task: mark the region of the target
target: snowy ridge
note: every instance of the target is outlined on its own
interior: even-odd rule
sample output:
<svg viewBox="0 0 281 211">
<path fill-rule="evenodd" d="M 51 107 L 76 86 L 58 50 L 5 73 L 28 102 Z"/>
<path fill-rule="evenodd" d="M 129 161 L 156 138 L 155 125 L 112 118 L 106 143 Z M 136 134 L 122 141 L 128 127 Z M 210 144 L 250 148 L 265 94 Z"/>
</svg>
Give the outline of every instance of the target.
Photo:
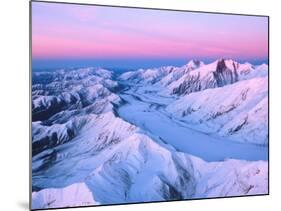
<svg viewBox="0 0 281 211">
<path fill-rule="evenodd" d="M 211 133 L 215 133 L 220 136 L 228 138 L 235 141 L 252 143 L 266 145 L 268 141 L 268 133 L 267 129 L 268 121 L 268 65 L 264 64 L 256 66 L 246 62 L 242 64 L 230 59 L 219 59 L 209 64 L 205 64 L 198 62 L 191 61 L 186 66 L 190 68 L 173 68 L 163 77 L 158 77 L 157 83 L 135 86 L 138 88 L 133 92 L 138 92 L 143 94 L 148 93 L 152 97 L 158 97 L 165 96 L 168 98 L 174 97 L 170 104 L 166 109 L 172 116 L 176 116 L 178 119 L 187 123 L 203 132 Z M 145 79 L 141 82 L 146 83 Z M 140 75 L 139 71 L 136 77 Z M 197 67 L 194 63 L 198 64 Z"/>
<path fill-rule="evenodd" d="M 43 72 L 35 73 L 33 74 L 32 99 L 32 109 L 33 121 L 42 120 L 46 120 L 51 116 L 61 111 L 78 109 L 86 107 L 102 99 L 108 98 L 118 104 L 118 96 L 110 91 L 118 88 L 117 82 L 111 80 L 112 74 L 111 72 L 103 69 L 85 68 L 87 69 L 79 69 L 71 71 L 61 70 L 54 72 Z M 46 78 L 48 78 L 48 83 L 46 83 Z M 102 78 L 101 75 L 105 75 Z"/>
<path fill-rule="evenodd" d="M 99 203 L 94 200 L 92 195 L 90 191 L 84 183 L 76 183 L 78 184 L 73 184 L 67 187 L 59 189 L 49 188 L 51 189 L 45 189 L 41 191 L 32 193 L 33 202 L 32 207 L 33 209 L 52 208 L 73 207 L 77 206 L 81 206 L 98 205 Z"/>
<path fill-rule="evenodd" d="M 33 193 L 33 199 L 36 206 L 42 206 L 41 208 L 51 206 L 55 207 L 57 204 L 50 204 L 51 198 L 57 198 L 60 193 L 55 191 L 68 192 L 67 187 L 74 183 L 85 183 L 87 187 L 95 199 L 93 204 L 97 202 L 104 204 L 152 201 L 195 198 L 202 196 L 212 196 L 215 191 L 219 191 L 221 196 L 226 196 L 247 194 L 251 188 L 254 194 L 256 189 L 263 193 L 268 189 L 266 185 L 260 187 L 258 178 L 266 180 L 267 174 L 267 164 L 264 160 L 256 163 L 260 166 L 253 165 L 257 162 L 232 161 L 208 163 L 198 158 L 165 147 L 161 144 L 157 143 L 143 133 L 137 128 L 115 117 L 113 113 L 106 113 L 97 116 L 81 132 L 81 135 L 76 137 L 71 143 L 67 143 L 58 147 L 54 148 L 56 156 L 51 153 L 52 159 L 44 154 L 44 159 L 48 161 L 48 169 L 40 173 L 42 170 L 34 172 L 33 179 L 34 186 L 43 190 Z M 218 168 L 222 177 L 227 177 L 229 182 L 221 183 L 220 188 L 213 189 L 211 184 L 208 183 L 207 189 L 202 188 L 207 181 L 218 183 L 218 179 L 217 174 L 213 172 L 212 168 Z M 68 201 L 70 199 L 62 195 L 58 202 L 62 206 L 68 203 L 69 206 L 74 205 Z M 237 185 L 236 180 L 236 172 L 244 182 L 243 186 Z M 73 201 L 76 203 L 87 203 L 91 201 L 81 197 L 82 202 Z M 33 166 L 42 162 L 35 157 Z M 250 176 L 243 171 L 259 172 Z M 233 170 L 233 162 L 237 162 L 237 169 Z M 60 190 L 54 190 L 46 187 L 53 187 Z M 112 123 L 115 129 L 112 132 Z M 50 202 L 46 206 L 46 201 Z M 229 171 L 225 170 L 229 167 Z M 45 199 L 49 196 L 49 200 Z"/>
<path fill-rule="evenodd" d="M 170 66 L 166 66 L 168 67 L 164 67 L 149 69 L 140 69 L 136 71 L 127 72 L 122 74 L 119 78 L 121 80 L 126 81 L 130 80 L 129 81 L 137 83 L 150 83 L 152 84 L 158 81 L 159 81 L 159 79 L 165 76 L 170 72 L 172 71 L 174 67 Z"/>
<path fill-rule="evenodd" d="M 230 84 L 234 83 L 241 80 L 245 80 L 257 77 L 264 77 L 268 75 L 268 66 L 265 64 L 255 66 L 248 63 L 241 64 L 233 60 L 229 59 L 220 59 L 208 64 L 204 64 L 203 62 L 191 60 L 189 63 L 181 67 L 165 67 L 143 70 L 143 69 L 133 72 L 128 72 L 121 75 L 120 79 L 125 81 L 126 80 L 136 83 L 148 83 L 152 84 L 156 83 L 163 86 L 162 94 L 185 95 L 194 92 L 200 91 L 211 88 L 220 87 Z"/>
<path fill-rule="evenodd" d="M 38 190 L 43 189 L 49 186 L 57 188 L 61 188 L 77 182 L 85 182 L 94 195 L 96 200 L 102 203 L 116 203 L 134 201 L 140 200 L 139 194 L 143 196 L 143 200 L 149 201 L 150 199 L 161 200 L 168 199 L 172 197 L 190 196 L 193 189 L 194 192 L 194 183 L 186 168 L 174 156 L 172 152 L 160 146 L 144 134 L 138 133 L 138 129 L 120 119 L 115 117 L 113 113 L 106 113 L 97 116 L 81 130 L 81 134 L 70 142 L 56 147 L 48 154 L 36 155 L 33 160 L 33 165 L 38 167 L 33 172 L 33 184 Z M 159 190 L 149 196 L 145 193 L 155 188 L 154 182 L 143 187 L 143 179 L 154 177 Z M 186 188 L 186 191 L 179 183 L 179 179 L 184 180 L 187 186 L 192 186 L 192 189 Z M 181 156 L 184 162 L 187 162 L 185 156 Z M 162 191 L 162 187 L 166 189 L 167 193 Z M 48 164 L 48 170 L 45 169 L 46 163 Z M 111 190 L 111 195 L 108 195 L 108 190 Z M 72 174 L 72 178 L 67 176 Z M 133 192 L 128 195 L 128 191 Z"/>
<path fill-rule="evenodd" d="M 196 180 L 199 181 L 197 185 L 196 192 L 196 197 L 200 198 L 213 197 L 236 196 L 247 195 L 264 194 L 268 194 L 268 163 L 263 161 L 250 162 L 246 161 L 231 160 L 227 160 L 223 162 L 205 163 L 193 157 L 195 164 L 197 170 L 198 168 L 197 176 Z"/>
<path fill-rule="evenodd" d="M 188 73 L 193 70 L 203 66 L 205 64 L 201 61 L 191 60 L 185 65 L 181 67 L 176 67 L 171 70 L 165 77 L 161 78 L 162 79 L 158 82 L 163 86 L 166 86 L 182 77 L 184 75 Z"/>
<path fill-rule="evenodd" d="M 71 70 L 60 70 L 52 72 L 33 73 L 32 98 L 32 156 L 32 208 L 34 209 L 136 202 L 161 201 L 211 197 L 247 195 L 268 193 L 268 163 L 266 159 L 266 149 L 268 141 L 267 120 L 268 100 L 268 65 L 255 66 L 248 63 L 240 64 L 231 60 L 220 59 L 208 65 L 194 60 L 181 67 L 163 67 L 124 73 L 114 82 L 113 72 L 99 68 L 83 68 Z M 249 152 L 255 155 L 248 161 L 249 156 L 236 156 L 238 152 L 234 152 L 235 160 L 231 155 L 231 148 L 241 149 L 241 153 Z M 219 150 L 213 155 L 203 151 L 210 146 L 203 143 L 210 143 Z M 195 147 L 201 146 L 204 156 L 195 156 Z M 168 134 L 167 126 L 171 130 L 179 133 Z M 220 155 L 219 149 L 226 149 Z M 173 93 L 176 88 L 179 92 Z"/>
<path fill-rule="evenodd" d="M 229 136 L 235 140 L 255 143 L 260 144 L 267 144 L 268 138 L 268 133 L 267 129 L 268 121 L 268 95 L 268 77 L 263 77 L 261 78 L 254 78 L 249 80 L 241 81 L 231 85 L 219 88 L 210 89 L 199 92 L 192 93 L 181 98 L 168 106 L 166 110 L 191 124 L 196 124 L 196 127 L 208 132 L 216 132 L 223 136 Z"/>
<path fill-rule="evenodd" d="M 121 102 L 120 97 L 109 90 L 115 90 L 118 86 L 117 82 L 111 80 L 112 74 L 111 72 L 103 69 L 86 68 L 84 69 L 78 69 L 70 71 L 60 70 L 53 72 L 44 72 L 34 73 L 33 80 L 36 84 L 32 86 L 32 130 L 33 154 L 36 154 L 48 148 L 56 146 L 67 142 L 74 138 L 82 127 L 89 121 L 90 115 L 88 114 L 97 114 L 108 111 L 112 111 L 114 106 Z M 45 78 L 49 78 L 47 84 Z"/>
<path fill-rule="evenodd" d="M 200 67 L 204 65 L 203 61 L 191 60 L 185 65 L 181 67 L 166 66 L 158 68 L 148 69 L 140 69 L 136 71 L 127 72 L 122 74 L 119 78 L 119 80 L 124 81 L 130 81 L 136 83 L 142 83 L 147 84 L 145 83 L 153 84 L 158 82 L 163 85 L 167 85 L 173 81 L 176 80 L 182 76 L 190 71 Z"/>
<path fill-rule="evenodd" d="M 260 76 L 267 76 L 267 70 L 266 65 L 261 70 L 260 67 L 255 68 L 251 65 L 249 63 L 241 64 L 232 60 L 221 59 L 207 65 L 205 65 L 183 76 L 169 85 L 168 88 L 168 92 L 173 94 L 180 95 L 185 95 L 194 92 L 200 91 L 211 88 L 220 87 L 227 85 L 232 84 L 241 80 L 249 79 Z"/>
</svg>

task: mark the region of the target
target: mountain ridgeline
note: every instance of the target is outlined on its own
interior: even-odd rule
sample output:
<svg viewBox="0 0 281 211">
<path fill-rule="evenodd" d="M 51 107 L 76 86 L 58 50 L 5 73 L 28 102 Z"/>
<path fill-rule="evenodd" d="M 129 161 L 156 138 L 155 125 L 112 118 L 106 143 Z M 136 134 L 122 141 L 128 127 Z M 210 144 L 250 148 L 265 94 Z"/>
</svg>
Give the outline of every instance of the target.
<svg viewBox="0 0 281 211">
<path fill-rule="evenodd" d="M 192 60 L 181 67 L 169 66 L 125 72 L 117 77 L 112 71 L 95 67 L 59 70 L 50 72 L 33 72 L 32 78 L 32 208 L 36 209 L 75 206 L 189 199 L 198 198 L 266 194 L 268 190 L 268 68 L 267 64 L 255 65 L 248 63 L 241 64 L 230 59 L 220 59 L 208 64 Z"/>
</svg>

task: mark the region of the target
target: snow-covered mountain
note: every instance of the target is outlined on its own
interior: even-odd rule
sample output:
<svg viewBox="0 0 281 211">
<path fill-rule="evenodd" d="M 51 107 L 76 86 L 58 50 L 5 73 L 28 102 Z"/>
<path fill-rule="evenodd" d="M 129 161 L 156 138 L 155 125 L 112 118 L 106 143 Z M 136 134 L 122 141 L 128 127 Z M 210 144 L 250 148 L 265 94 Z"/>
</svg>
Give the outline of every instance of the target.
<svg viewBox="0 0 281 211">
<path fill-rule="evenodd" d="M 118 85 L 117 82 L 111 80 L 112 73 L 104 69 L 86 68 L 84 69 L 74 70 L 70 71 L 62 70 L 54 73 L 50 72 L 38 72 L 33 74 L 32 97 L 32 109 L 33 121 L 39 120 L 39 121 L 47 119 L 51 116 L 61 111 L 78 109 L 86 107 L 96 102 L 100 103 L 100 99 L 104 100 L 106 99 L 110 101 L 118 101 L 118 96 L 109 91 L 116 89 Z M 46 78 L 49 80 L 46 84 Z"/>
<path fill-rule="evenodd" d="M 54 72 L 39 72 L 33 74 L 32 97 L 32 130 L 33 154 L 36 154 L 47 148 L 62 144 L 72 139 L 89 120 L 88 114 L 97 114 L 108 111 L 112 111 L 114 105 L 120 104 L 121 100 L 118 95 L 115 94 L 111 91 L 119 88 L 117 82 L 111 80 L 112 74 L 109 70 L 90 68 L 84 68 L 86 69 L 72 70 L 73 71 L 62 70 Z M 48 82 L 45 81 L 47 77 Z"/>
<path fill-rule="evenodd" d="M 160 85 L 166 86 L 182 77 L 183 75 L 187 74 L 191 71 L 198 68 L 203 66 L 204 64 L 202 61 L 192 60 L 185 65 L 181 67 L 177 67 L 173 68 L 173 70 L 168 73 L 165 77 L 161 78 L 161 79 L 159 82 Z"/>
<path fill-rule="evenodd" d="M 188 64 L 181 67 L 164 67 L 152 69 L 143 70 L 143 69 L 133 72 L 128 72 L 121 75 L 119 79 L 130 81 L 136 83 L 155 83 L 159 84 L 163 86 L 163 93 L 167 94 L 184 95 L 194 92 L 200 91 L 211 88 L 221 87 L 230 84 L 234 83 L 241 80 L 245 80 L 257 77 L 264 77 L 268 75 L 268 66 L 265 64 L 255 66 L 248 63 L 241 64 L 233 60 L 229 59 L 220 59 L 208 64 L 204 64 L 203 62 L 191 60 Z"/>
<path fill-rule="evenodd" d="M 91 192 L 85 183 L 76 183 L 71 185 L 64 188 L 57 189 L 53 188 L 45 189 L 39 192 L 36 192 L 32 193 L 33 204 L 32 208 L 35 209 L 39 209 L 46 208 L 44 209 L 52 208 L 65 207 L 86 206 L 96 205 L 100 204 L 98 203 L 94 200 Z"/>
<path fill-rule="evenodd" d="M 172 103 L 167 107 L 167 111 L 197 128 L 205 132 L 217 133 L 222 136 L 226 136 L 237 141 L 244 142 L 250 142 L 258 144 L 267 144 L 268 140 L 268 77 L 260 77 L 242 81 L 223 87 L 211 89 L 207 89 L 200 92 L 194 92 L 179 99 Z"/>
<path fill-rule="evenodd" d="M 36 209 L 137 202 L 160 201 L 183 199 L 260 194 L 268 194 L 268 161 L 260 158 L 267 157 L 267 107 L 268 102 L 267 65 L 255 66 L 248 64 L 240 64 L 231 60 L 219 60 L 211 64 L 193 61 L 181 67 L 164 67 L 124 73 L 115 82 L 113 72 L 99 68 L 85 68 L 33 73 L 32 102 L 32 208 Z M 256 153 L 260 156 L 252 156 L 250 160 L 233 159 L 230 153 L 238 154 L 232 150 L 222 151 L 223 155 L 219 156 L 220 149 L 231 149 L 230 140 L 239 141 L 234 143 L 236 148 L 246 151 L 251 148 L 251 154 Z M 208 159 L 208 146 L 202 143 L 214 143 L 215 137 L 220 137 L 220 142 L 216 146 L 216 155 Z M 195 88 L 184 85 L 183 92 L 173 92 L 184 83 L 188 83 Z M 169 134 L 179 127 L 187 129 L 177 134 Z M 203 157 L 192 153 L 199 150 L 207 155 Z M 197 83 L 190 83 L 192 76 L 199 79 Z M 199 140 L 202 136 L 205 140 Z M 177 146 L 187 146 L 182 148 Z M 195 151 L 192 147 L 197 147 Z"/>
<path fill-rule="evenodd" d="M 54 148 L 48 152 L 37 155 L 33 158 L 33 183 L 38 192 L 33 192 L 34 206 L 45 207 L 59 207 L 75 205 L 104 204 L 138 202 L 178 199 L 186 199 L 215 196 L 229 196 L 265 193 L 267 189 L 267 183 L 259 183 L 267 180 L 267 161 L 251 162 L 232 160 L 221 162 L 213 162 L 209 163 L 184 153 L 178 152 L 165 144 L 156 142 L 146 135 L 139 129 L 114 116 L 110 111 L 101 115 L 93 116 L 91 122 L 83 129 L 77 137 L 70 142 Z M 84 190 L 85 198 L 81 196 L 72 201 L 70 197 L 75 197 Z M 69 188 L 67 187 L 78 183 L 86 184 L 81 186 Z M 89 190 L 92 194 L 93 199 L 86 194 Z M 217 169 L 220 177 L 212 170 Z M 227 178 L 227 180 L 220 181 L 220 178 Z"/>
<path fill-rule="evenodd" d="M 132 71 L 123 73 L 119 78 L 121 80 L 126 81 L 130 81 L 136 83 L 150 83 L 152 84 L 158 81 L 163 77 L 172 72 L 174 67 L 170 66 L 166 66 L 164 67 L 149 69 L 140 69 L 136 71 Z"/>
<path fill-rule="evenodd" d="M 241 64 L 232 60 L 221 59 L 212 63 L 199 68 L 185 75 L 178 80 L 173 82 L 168 88 L 169 92 L 173 94 L 182 95 L 188 94 L 194 92 L 200 91 L 211 88 L 220 87 L 237 82 L 237 81 L 244 80 L 260 76 L 267 76 L 267 65 L 263 65 L 261 66 L 255 67 L 249 63 Z"/>
<path fill-rule="evenodd" d="M 185 65 L 181 67 L 166 66 L 158 68 L 148 69 L 140 69 L 136 71 L 132 71 L 123 73 L 119 78 L 119 80 L 124 81 L 129 81 L 135 83 L 153 84 L 158 82 L 164 85 L 167 85 L 173 81 L 179 79 L 179 78 L 187 73 L 192 70 L 200 67 L 204 65 L 204 63 L 200 61 L 195 60 L 191 60 Z"/>
<path fill-rule="evenodd" d="M 264 145 L 268 143 L 268 66 L 265 64 L 255 66 L 248 63 L 241 64 L 231 59 L 220 59 L 208 64 L 201 63 L 192 61 L 186 65 L 187 68 L 173 68 L 164 77 L 158 77 L 157 82 L 152 84 L 140 79 L 141 83 L 147 84 L 133 91 L 143 94 L 148 93 L 152 96 L 152 92 L 156 96 L 175 97 L 167 106 L 166 110 L 173 116 L 202 132 L 213 133 L 223 137 L 227 137 L 231 140 L 242 142 L 246 142 Z M 141 71 L 147 75 L 149 72 Z M 138 81 L 133 82 L 138 83 Z"/>
</svg>

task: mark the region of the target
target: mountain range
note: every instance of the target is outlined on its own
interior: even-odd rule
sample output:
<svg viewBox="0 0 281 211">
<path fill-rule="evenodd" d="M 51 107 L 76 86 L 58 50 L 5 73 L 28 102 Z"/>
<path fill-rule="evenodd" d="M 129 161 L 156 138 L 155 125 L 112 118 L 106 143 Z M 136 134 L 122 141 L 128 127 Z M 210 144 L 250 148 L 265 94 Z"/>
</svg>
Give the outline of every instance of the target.
<svg viewBox="0 0 281 211">
<path fill-rule="evenodd" d="M 230 59 L 219 59 L 209 64 L 193 60 L 180 67 L 169 66 L 131 71 L 118 75 L 109 70 L 95 67 L 33 72 L 32 79 L 32 209 L 50 208 L 157 201 L 264 194 L 268 192 L 268 64 L 254 65 L 247 63 L 242 64 Z"/>
</svg>

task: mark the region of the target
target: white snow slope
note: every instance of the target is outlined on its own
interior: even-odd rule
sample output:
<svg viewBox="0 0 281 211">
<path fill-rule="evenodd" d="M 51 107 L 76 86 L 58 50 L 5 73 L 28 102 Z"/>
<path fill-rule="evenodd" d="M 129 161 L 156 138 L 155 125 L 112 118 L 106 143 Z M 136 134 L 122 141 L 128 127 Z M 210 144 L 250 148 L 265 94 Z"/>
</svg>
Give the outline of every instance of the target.
<svg viewBox="0 0 281 211">
<path fill-rule="evenodd" d="M 95 199 L 92 204 L 106 204 L 184 199 L 219 196 L 229 196 L 249 194 L 260 194 L 267 193 L 267 161 L 261 161 L 250 162 L 250 161 L 227 160 L 220 162 L 207 162 L 184 153 L 178 152 L 170 146 L 162 143 L 158 139 L 153 140 L 137 128 L 115 117 L 112 112 L 97 116 L 93 116 L 91 121 L 80 133 L 75 139 L 70 142 L 52 149 L 49 154 L 44 154 L 43 162 L 38 155 L 33 158 L 33 165 L 38 167 L 33 172 L 33 185 L 42 190 L 33 194 L 34 206 L 44 208 L 48 207 L 78 206 L 90 205 L 91 201 L 86 197 L 70 202 L 71 198 L 63 196 L 72 196 L 72 192 L 65 188 L 72 184 L 79 183 L 85 183 Z M 53 198 L 57 198 L 59 194 L 58 203 L 51 203 Z M 48 169 L 40 168 L 48 163 Z M 53 188 L 60 189 L 54 192 Z"/>
<path fill-rule="evenodd" d="M 167 107 L 167 111 L 197 128 L 206 132 L 215 132 L 222 136 L 226 136 L 234 140 L 241 142 L 247 142 L 259 144 L 267 144 L 268 138 L 268 132 L 267 128 L 268 122 L 268 77 L 260 77 L 242 81 L 223 87 L 215 88 L 189 94 L 172 103 Z"/>
<path fill-rule="evenodd" d="M 32 98 L 33 109 L 32 140 L 33 153 L 32 162 L 32 208 L 37 209 L 137 202 L 160 201 L 213 197 L 268 194 L 267 134 L 264 129 L 266 125 L 267 87 L 266 74 L 260 72 L 266 71 L 264 66 L 255 67 L 247 65 L 255 71 L 260 68 L 259 75 L 252 72 L 244 73 L 244 78 L 212 89 L 200 90 L 191 94 L 171 95 L 166 93 L 170 85 L 184 76 L 206 66 L 201 62 L 193 61 L 180 68 L 170 67 L 126 73 L 120 77 L 122 84 L 128 86 L 120 93 L 118 82 L 114 81 L 112 72 L 97 68 L 89 68 L 39 73 L 33 75 Z M 234 103 L 235 107 L 211 120 L 206 117 L 212 113 L 226 110 Z M 188 115 L 182 115 L 185 110 L 199 109 Z M 247 115 L 247 123 L 240 122 Z M 218 96 L 225 100 L 220 103 Z M 217 126 L 223 123 L 223 128 Z M 200 117 L 202 121 L 196 122 Z M 219 109 L 219 104 L 224 106 Z"/>
<path fill-rule="evenodd" d="M 41 190 L 41 191 L 33 193 L 32 196 L 33 200 L 33 204 L 32 208 L 34 209 L 47 208 L 70 207 L 81 206 L 98 205 L 100 203 L 96 203 L 93 198 L 92 194 L 85 184 L 83 183 L 78 183 L 70 185 L 64 188 L 58 189 L 53 188 Z"/>
</svg>

